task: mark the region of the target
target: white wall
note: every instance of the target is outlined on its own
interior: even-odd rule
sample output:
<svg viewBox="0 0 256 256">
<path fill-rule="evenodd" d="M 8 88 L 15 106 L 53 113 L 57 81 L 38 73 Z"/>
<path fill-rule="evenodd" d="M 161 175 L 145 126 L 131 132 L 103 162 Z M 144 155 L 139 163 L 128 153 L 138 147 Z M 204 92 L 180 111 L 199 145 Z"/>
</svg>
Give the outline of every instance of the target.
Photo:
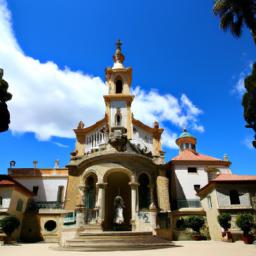
<svg viewBox="0 0 256 256">
<path fill-rule="evenodd" d="M 38 194 L 33 198 L 37 201 L 56 201 L 57 199 L 58 187 L 60 186 L 64 186 L 63 197 L 63 201 L 65 198 L 66 189 L 67 183 L 67 177 L 37 177 L 33 178 L 14 178 L 31 191 L 33 191 L 33 186 L 37 186 L 39 187 Z"/>
<path fill-rule="evenodd" d="M 201 188 L 208 184 L 209 180 L 208 172 L 206 171 L 209 166 L 197 165 L 190 165 L 186 166 L 182 165 L 177 165 L 173 168 L 175 169 L 175 173 L 174 177 L 176 186 L 177 195 L 177 199 L 200 199 L 198 198 L 200 197 L 196 196 L 196 192 L 194 189 L 194 185 L 200 185 L 200 189 Z M 224 166 L 225 167 L 212 166 L 212 168 L 214 168 L 218 169 L 220 173 L 230 173 L 230 169 Z M 189 167 L 196 167 L 197 169 L 197 173 L 188 173 L 187 168 Z"/>
<path fill-rule="evenodd" d="M 115 125 L 115 117 L 117 110 L 117 108 L 120 108 L 121 116 L 122 114 L 121 126 L 128 128 L 127 127 L 127 106 L 126 101 L 111 101 L 110 106 L 111 123 L 111 127 L 114 127 Z"/>
<path fill-rule="evenodd" d="M 5 187 L 4 189 L 0 189 L 0 195 L 2 198 L 2 205 L 0 205 L 0 208 L 6 209 L 9 208 L 10 203 L 11 199 L 12 191 L 11 189 Z"/>
<path fill-rule="evenodd" d="M 177 196 L 177 199 L 199 199 L 194 188 L 194 185 L 200 185 L 201 188 L 207 184 L 208 184 L 208 175 L 205 171 L 203 167 L 197 167 L 197 172 L 198 173 L 188 173 L 187 167 L 195 167 L 197 166 L 176 166 L 175 169 L 175 180 Z"/>
<path fill-rule="evenodd" d="M 133 128 L 133 134 L 132 143 L 135 144 L 140 144 L 142 149 L 146 146 L 148 150 L 152 152 L 153 150 L 153 139 L 151 134 L 134 125 Z"/>
</svg>

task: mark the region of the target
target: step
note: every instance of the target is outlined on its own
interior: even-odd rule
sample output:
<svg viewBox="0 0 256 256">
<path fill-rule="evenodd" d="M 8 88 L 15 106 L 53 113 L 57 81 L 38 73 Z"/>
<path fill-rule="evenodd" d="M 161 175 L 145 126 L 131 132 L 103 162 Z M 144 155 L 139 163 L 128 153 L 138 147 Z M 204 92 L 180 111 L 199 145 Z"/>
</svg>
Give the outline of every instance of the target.
<svg viewBox="0 0 256 256">
<path fill-rule="evenodd" d="M 152 232 L 144 232 L 126 231 L 106 231 L 98 233 L 96 232 L 85 232 L 83 231 L 79 233 L 79 236 L 91 236 L 91 237 L 95 236 L 99 237 L 108 236 L 152 236 Z"/>
<path fill-rule="evenodd" d="M 158 245 L 151 244 L 147 245 L 132 245 L 134 246 L 129 245 L 121 246 L 123 245 L 119 245 L 109 246 L 111 245 L 103 246 L 96 246 L 94 245 L 90 247 L 90 246 L 80 246 L 72 247 L 74 246 L 68 247 L 59 247 L 53 246 L 55 247 L 50 247 L 51 249 L 61 251 L 73 251 L 88 252 L 92 252 L 103 251 L 101 252 L 108 251 L 127 251 L 142 250 L 146 250 L 161 249 L 168 248 L 174 246 L 174 244 L 170 244 L 172 243 L 168 244 L 162 245 L 164 244 Z"/>
<path fill-rule="evenodd" d="M 119 241 L 119 240 L 124 241 L 143 241 L 150 240 L 153 238 L 149 237 L 123 237 L 125 236 L 120 237 L 116 236 L 112 237 L 87 237 L 83 236 L 85 237 L 79 237 L 73 238 L 72 241 Z M 71 240 L 67 240 L 70 241 L 71 241 Z"/>
</svg>

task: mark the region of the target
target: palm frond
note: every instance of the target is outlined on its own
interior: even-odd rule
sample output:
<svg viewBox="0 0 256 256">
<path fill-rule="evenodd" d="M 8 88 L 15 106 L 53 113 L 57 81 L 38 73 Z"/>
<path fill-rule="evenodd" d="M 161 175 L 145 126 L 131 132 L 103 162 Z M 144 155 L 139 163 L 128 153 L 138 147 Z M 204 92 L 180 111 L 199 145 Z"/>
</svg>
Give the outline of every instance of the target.
<svg viewBox="0 0 256 256">
<path fill-rule="evenodd" d="M 234 19 L 234 14 L 231 12 L 229 12 L 225 14 L 221 17 L 221 20 L 220 27 L 225 31 L 232 26 Z"/>
</svg>

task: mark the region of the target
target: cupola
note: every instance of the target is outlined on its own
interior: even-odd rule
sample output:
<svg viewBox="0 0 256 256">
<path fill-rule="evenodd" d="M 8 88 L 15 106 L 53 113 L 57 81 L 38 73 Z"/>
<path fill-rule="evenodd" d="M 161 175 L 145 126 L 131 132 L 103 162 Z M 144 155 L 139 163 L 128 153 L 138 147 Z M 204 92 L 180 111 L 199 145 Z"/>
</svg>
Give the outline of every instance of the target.
<svg viewBox="0 0 256 256">
<path fill-rule="evenodd" d="M 179 146 L 180 151 L 189 150 L 196 152 L 196 145 L 197 141 L 195 137 L 190 134 L 185 128 L 182 133 L 180 135 L 176 140 L 176 144 Z"/>
</svg>

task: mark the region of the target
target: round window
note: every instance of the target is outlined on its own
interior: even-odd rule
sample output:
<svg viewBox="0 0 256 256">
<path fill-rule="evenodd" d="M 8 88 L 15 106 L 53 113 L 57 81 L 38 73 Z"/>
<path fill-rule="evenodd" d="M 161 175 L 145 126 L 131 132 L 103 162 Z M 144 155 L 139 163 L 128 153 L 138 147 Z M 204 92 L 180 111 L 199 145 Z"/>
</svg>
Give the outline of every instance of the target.
<svg viewBox="0 0 256 256">
<path fill-rule="evenodd" d="M 44 226 L 45 230 L 49 231 L 53 231 L 56 227 L 57 226 L 56 221 L 50 220 L 46 222 Z"/>
</svg>

